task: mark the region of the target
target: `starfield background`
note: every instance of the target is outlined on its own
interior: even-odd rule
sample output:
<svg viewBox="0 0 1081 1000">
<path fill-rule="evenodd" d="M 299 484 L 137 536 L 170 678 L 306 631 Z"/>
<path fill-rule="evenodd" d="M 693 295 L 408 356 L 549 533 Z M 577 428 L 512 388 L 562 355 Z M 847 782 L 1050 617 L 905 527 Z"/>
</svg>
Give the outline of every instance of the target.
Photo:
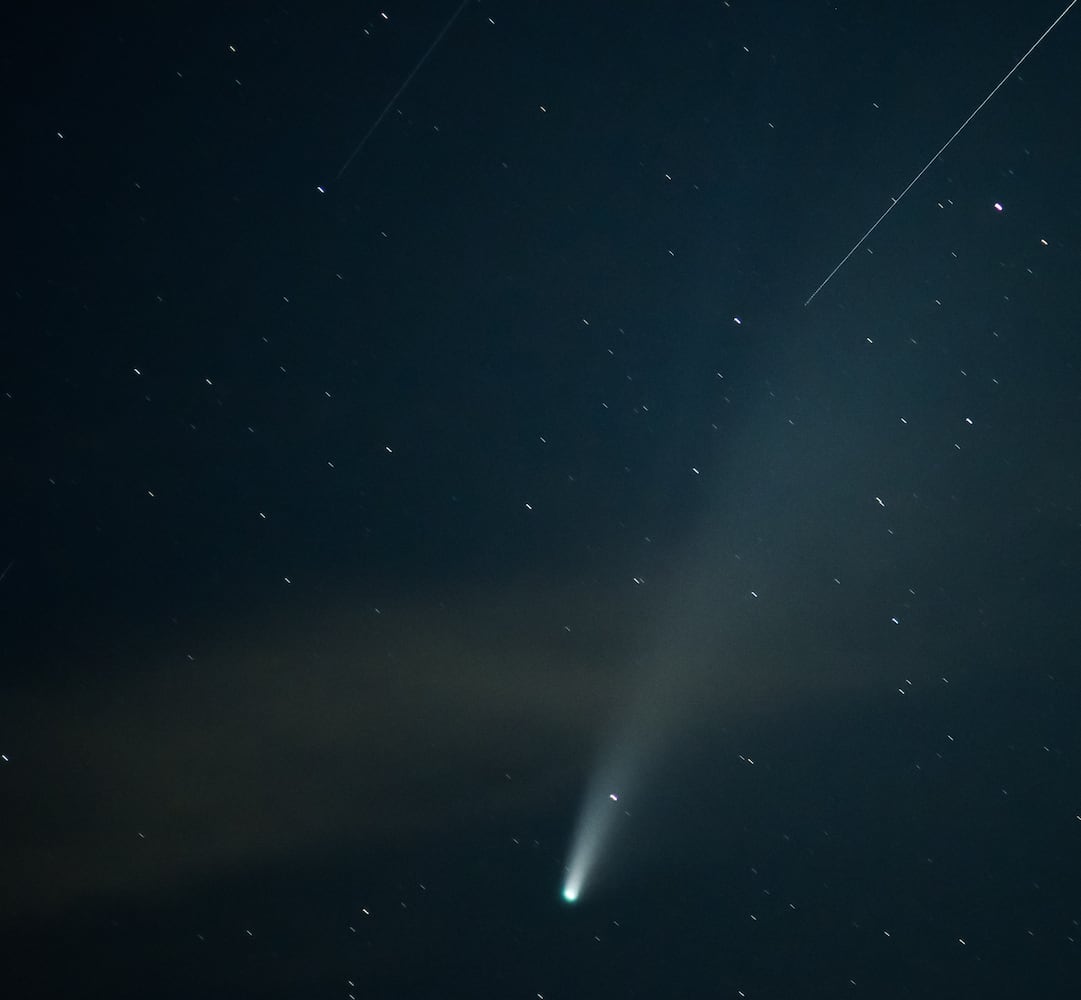
<svg viewBox="0 0 1081 1000">
<path fill-rule="evenodd" d="M 1076 997 L 1081 986 L 1081 209 L 1081 8 L 1070 12 L 807 307 L 804 300 L 1062 10 L 1059 2 L 468 2 L 392 4 L 166 4 L 27 9 L 1 33 L 7 124 L 0 415 L 5 470 L 0 548 L 0 922 L 5 997 L 523 998 Z M 596 762 L 615 746 L 638 762 L 617 823 L 575 906 L 560 899 L 569 848 Z"/>
</svg>

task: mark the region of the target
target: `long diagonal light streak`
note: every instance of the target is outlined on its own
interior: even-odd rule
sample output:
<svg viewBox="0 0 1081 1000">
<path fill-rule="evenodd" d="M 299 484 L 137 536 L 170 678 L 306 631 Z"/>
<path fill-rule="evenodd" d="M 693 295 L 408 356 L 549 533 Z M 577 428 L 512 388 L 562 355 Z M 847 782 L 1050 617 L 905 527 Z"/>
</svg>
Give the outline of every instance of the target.
<svg viewBox="0 0 1081 1000">
<path fill-rule="evenodd" d="M 870 236 L 875 230 L 965 128 L 1019 68 L 1075 5 L 1079 0 L 1072 0 L 1058 16 L 1044 31 L 1028 50 L 986 96 L 935 154 L 912 179 L 898 197 L 894 198 L 886 209 L 811 294 L 804 303 L 805 308 L 812 301 Z"/>
<path fill-rule="evenodd" d="M 410 83 L 465 8 L 471 0 L 462 0 L 462 2 L 444 25 L 428 48 L 410 72 L 337 173 L 336 180 L 340 180 L 353 161 L 360 153 L 388 113 L 395 105 Z"/>
</svg>

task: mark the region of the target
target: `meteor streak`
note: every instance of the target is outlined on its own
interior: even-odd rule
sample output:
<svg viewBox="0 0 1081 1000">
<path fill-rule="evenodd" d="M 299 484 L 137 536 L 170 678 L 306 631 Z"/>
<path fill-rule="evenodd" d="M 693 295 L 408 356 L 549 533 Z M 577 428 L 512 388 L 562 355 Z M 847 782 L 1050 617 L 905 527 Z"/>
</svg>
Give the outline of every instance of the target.
<svg viewBox="0 0 1081 1000">
<path fill-rule="evenodd" d="M 946 142 L 911 180 L 898 197 L 892 199 L 890 204 L 886 209 L 804 302 L 805 308 L 829 282 L 912 188 L 997 92 L 1012 76 L 1066 15 L 1079 0 L 1072 0 L 1052 23 L 1044 31 L 1028 50 L 970 114 Z"/>
<path fill-rule="evenodd" d="M 340 180 L 353 161 L 360 153 L 385 117 L 397 102 L 417 73 L 422 67 L 453 24 L 471 0 L 464 0 L 459 6 L 444 25 L 431 44 L 413 68 L 390 100 L 373 123 L 337 173 L 336 180 Z"/>
</svg>

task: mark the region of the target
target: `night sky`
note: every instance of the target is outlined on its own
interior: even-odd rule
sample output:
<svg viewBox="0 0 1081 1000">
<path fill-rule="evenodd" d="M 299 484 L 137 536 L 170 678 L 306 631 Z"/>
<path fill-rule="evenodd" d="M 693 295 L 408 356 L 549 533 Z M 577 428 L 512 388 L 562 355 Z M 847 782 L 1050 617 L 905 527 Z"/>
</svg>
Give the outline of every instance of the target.
<svg viewBox="0 0 1081 1000">
<path fill-rule="evenodd" d="M 1081 981 L 1081 6 L 1067 14 L 808 306 L 805 300 L 1063 9 L 1065 0 L 539 2 L 427 0 L 410 4 L 170 4 L 42 7 L 6 27 L 0 47 L 8 109 L 0 392 L 6 512 L 0 543 L 0 926 L 4 996 L 356 998 L 1078 997 Z M 572 854 L 585 840 L 596 855 L 573 905 L 560 896 Z"/>
</svg>

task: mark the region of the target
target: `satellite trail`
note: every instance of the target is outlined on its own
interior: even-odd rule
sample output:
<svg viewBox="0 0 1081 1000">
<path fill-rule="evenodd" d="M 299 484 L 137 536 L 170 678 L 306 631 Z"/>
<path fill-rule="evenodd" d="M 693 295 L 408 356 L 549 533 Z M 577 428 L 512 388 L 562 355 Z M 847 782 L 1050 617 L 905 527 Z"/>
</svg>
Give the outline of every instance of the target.
<svg viewBox="0 0 1081 1000">
<path fill-rule="evenodd" d="M 886 209 L 804 302 L 805 308 L 837 273 L 926 172 L 997 92 L 1011 77 L 1066 15 L 1079 0 L 1072 0 L 1045 30 L 1028 50 L 970 114 L 946 142 L 911 180 L 898 197 L 894 198 Z"/>
<path fill-rule="evenodd" d="M 401 85 L 373 123 L 337 173 L 336 180 L 340 180 L 353 161 L 361 152 L 384 118 L 395 105 L 412 80 L 427 60 L 464 9 L 469 4 L 470 0 L 463 0 L 439 32 L 429 47 L 406 77 Z"/>
</svg>

